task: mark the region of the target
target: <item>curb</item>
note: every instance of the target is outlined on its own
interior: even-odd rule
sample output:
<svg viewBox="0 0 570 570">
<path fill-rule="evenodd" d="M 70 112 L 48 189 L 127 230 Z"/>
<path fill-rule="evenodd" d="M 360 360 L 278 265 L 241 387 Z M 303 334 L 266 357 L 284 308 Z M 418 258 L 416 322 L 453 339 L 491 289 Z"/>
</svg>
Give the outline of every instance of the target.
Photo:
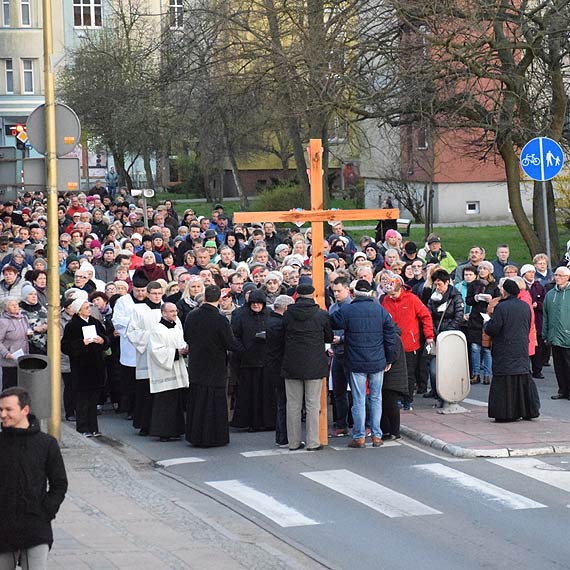
<svg viewBox="0 0 570 570">
<path fill-rule="evenodd" d="M 471 449 L 448 443 L 443 440 L 434 437 L 401 424 L 401 433 L 410 439 L 427 446 L 455 457 L 466 458 L 475 458 L 479 457 L 486 458 L 530 457 L 532 456 L 570 454 L 570 446 L 566 445 L 545 445 L 540 447 L 528 448 L 508 448 L 486 449 Z"/>
</svg>

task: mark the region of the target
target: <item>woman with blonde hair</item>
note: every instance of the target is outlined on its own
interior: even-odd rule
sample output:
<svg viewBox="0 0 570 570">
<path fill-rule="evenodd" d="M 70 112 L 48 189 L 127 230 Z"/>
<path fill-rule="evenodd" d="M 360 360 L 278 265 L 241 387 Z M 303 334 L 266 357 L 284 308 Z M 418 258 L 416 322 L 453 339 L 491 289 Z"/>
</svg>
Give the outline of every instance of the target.
<svg viewBox="0 0 570 570">
<path fill-rule="evenodd" d="M 185 288 L 180 299 L 176 304 L 178 311 L 178 316 L 183 326 L 187 316 L 191 311 L 199 306 L 199 302 L 198 295 L 204 292 L 204 282 L 202 278 L 193 274 L 185 284 Z"/>
</svg>

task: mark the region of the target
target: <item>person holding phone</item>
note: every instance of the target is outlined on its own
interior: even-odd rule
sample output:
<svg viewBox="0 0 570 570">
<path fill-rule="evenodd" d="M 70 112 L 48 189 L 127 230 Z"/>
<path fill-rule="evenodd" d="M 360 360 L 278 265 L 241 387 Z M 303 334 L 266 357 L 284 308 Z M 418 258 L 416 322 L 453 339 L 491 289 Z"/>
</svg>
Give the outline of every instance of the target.
<svg viewBox="0 0 570 570">
<path fill-rule="evenodd" d="M 471 368 L 471 384 L 477 384 L 481 382 L 482 375 L 484 384 L 490 384 L 491 378 L 492 361 L 490 345 L 483 333 L 483 314 L 486 314 L 489 302 L 494 298 L 500 297 L 500 291 L 493 276 L 494 268 L 492 263 L 487 261 L 481 261 L 477 268 L 478 278 L 467 286 L 466 304 L 471 307 L 470 317 L 467 322 L 466 337 L 470 346 Z"/>
</svg>

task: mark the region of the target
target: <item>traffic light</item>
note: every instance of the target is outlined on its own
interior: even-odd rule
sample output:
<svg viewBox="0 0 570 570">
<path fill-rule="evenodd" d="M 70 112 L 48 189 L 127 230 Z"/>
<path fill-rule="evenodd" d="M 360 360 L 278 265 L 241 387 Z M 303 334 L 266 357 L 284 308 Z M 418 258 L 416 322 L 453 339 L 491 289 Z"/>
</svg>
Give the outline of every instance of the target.
<svg viewBox="0 0 570 570">
<path fill-rule="evenodd" d="M 17 124 L 13 125 L 5 125 L 5 133 L 16 138 L 16 145 L 17 149 L 22 150 L 26 149 L 27 134 L 26 129 L 26 125 L 22 124 Z"/>
</svg>

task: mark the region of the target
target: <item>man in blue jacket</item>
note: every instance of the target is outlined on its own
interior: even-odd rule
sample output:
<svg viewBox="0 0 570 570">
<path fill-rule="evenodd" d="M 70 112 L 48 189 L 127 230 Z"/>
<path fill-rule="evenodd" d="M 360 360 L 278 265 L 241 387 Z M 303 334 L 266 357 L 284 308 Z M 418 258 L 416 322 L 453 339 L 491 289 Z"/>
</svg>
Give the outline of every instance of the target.
<svg viewBox="0 0 570 570">
<path fill-rule="evenodd" d="M 350 374 L 350 381 L 353 398 L 352 414 L 354 423 L 353 428 L 353 439 L 348 446 L 354 448 L 365 448 L 366 382 L 368 378 L 370 404 L 370 424 L 373 446 L 378 447 L 382 445 L 380 422 L 382 409 L 382 398 L 381 394 L 384 372 L 389 369 L 395 353 L 395 328 L 389 313 L 374 299 L 372 286 L 366 280 L 359 280 L 355 287 L 355 298 L 351 303 L 342 305 L 331 317 L 333 329 L 344 329 L 345 365 Z"/>
</svg>

